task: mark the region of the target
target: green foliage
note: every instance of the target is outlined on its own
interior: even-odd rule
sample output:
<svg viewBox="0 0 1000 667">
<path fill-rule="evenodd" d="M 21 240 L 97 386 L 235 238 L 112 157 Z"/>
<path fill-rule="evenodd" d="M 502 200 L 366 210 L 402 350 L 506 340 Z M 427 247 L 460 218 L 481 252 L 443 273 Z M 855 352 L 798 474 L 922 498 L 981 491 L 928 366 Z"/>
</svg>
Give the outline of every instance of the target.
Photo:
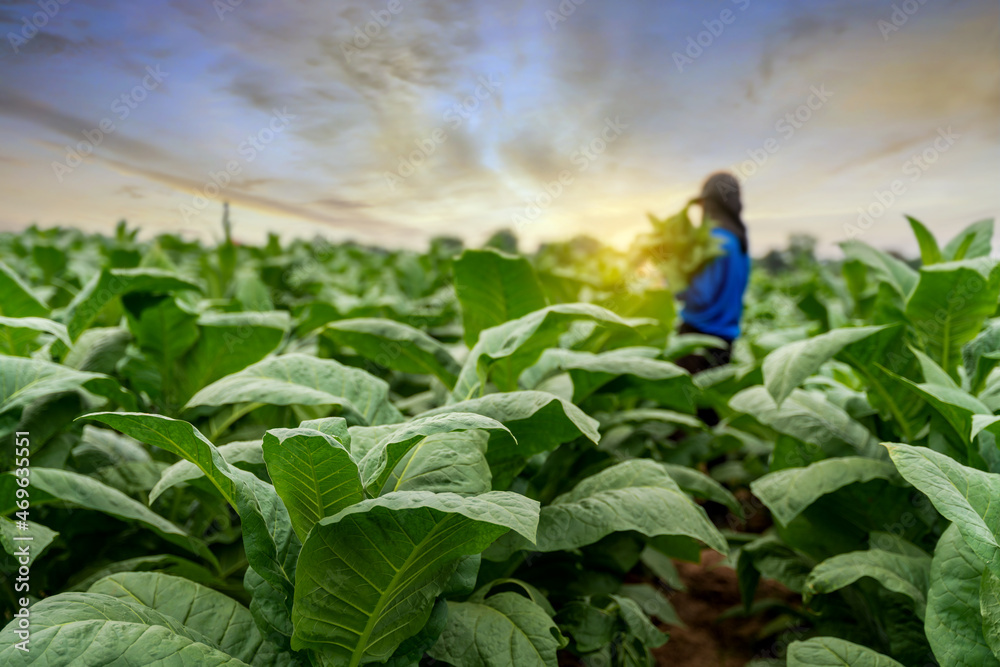
<svg viewBox="0 0 1000 667">
<path fill-rule="evenodd" d="M 583 237 L 519 255 L 509 234 L 474 252 L 442 239 L 424 253 L 271 238 L 263 248 L 225 242 L 215 249 L 167 235 L 145 243 L 122 224 L 114 238 L 34 229 L 0 238 L 0 437 L 30 432 L 31 510 L 19 505 L 17 472 L 0 474 L 0 584 L 11 590 L 20 536 L 31 535 L 31 660 L 40 664 L 385 665 L 408 667 L 433 660 L 454 665 L 654 664 L 651 650 L 667 642 L 666 626 L 681 624 L 668 598 L 685 585 L 673 560 L 697 561 L 706 547 L 729 556 L 719 567 L 735 567 L 746 614 L 778 609 L 764 633 L 787 647 L 787 665 L 1000 665 L 1000 414 L 1000 269 L 988 256 L 993 222 L 976 223 L 945 244 L 911 218 L 922 260 L 909 262 L 855 240 L 844 243 L 844 261 L 818 261 L 807 237 L 764 260 L 753 274 L 733 364 L 692 376 L 673 362 L 719 345 L 712 337 L 674 334 L 674 290 L 718 252 L 709 225 L 693 226 L 684 209 L 624 253 Z M 792 607 L 754 600 L 762 579 L 774 579 L 802 596 Z M 25 664 L 11 621 L 0 633 L 0 663 Z M 0 609 L 9 622 L 20 601 L 2 597 Z M 745 522 L 769 526 L 760 534 L 741 532 Z M 644 257 L 665 273 L 635 268 Z M 7 470 L 24 454 L 4 451 Z"/>
</svg>

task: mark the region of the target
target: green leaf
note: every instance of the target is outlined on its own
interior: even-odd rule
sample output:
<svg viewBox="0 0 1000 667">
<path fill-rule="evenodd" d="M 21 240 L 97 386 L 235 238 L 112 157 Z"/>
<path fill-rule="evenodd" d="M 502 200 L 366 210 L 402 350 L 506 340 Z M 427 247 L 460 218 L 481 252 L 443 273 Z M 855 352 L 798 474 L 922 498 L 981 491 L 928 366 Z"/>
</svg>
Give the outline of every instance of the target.
<svg viewBox="0 0 1000 667">
<path fill-rule="evenodd" d="M 779 407 L 764 386 L 754 386 L 739 392 L 730 399 L 729 406 L 736 411 L 749 415 L 759 422 L 779 432 L 815 446 L 830 454 L 830 445 L 842 441 L 860 454 L 878 456 L 878 441 L 865 426 L 851 418 L 845 411 L 818 394 L 795 389 Z"/>
<path fill-rule="evenodd" d="M 980 589 L 985 567 L 963 538 L 957 526 L 953 524 L 947 529 L 939 540 L 933 557 L 925 622 L 925 634 L 935 656 L 943 667 L 980 667 L 1000 665 L 986 641 L 981 613 Z"/>
<path fill-rule="evenodd" d="M 455 400 L 472 399 L 476 393 L 483 393 L 486 381 L 491 378 L 502 391 L 514 391 L 517 387 L 517 379 L 524 370 L 536 362 L 545 350 L 557 346 L 560 337 L 574 321 L 586 320 L 621 330 L 634 330 L 637 321 L 626 321 L 611 311 L 591 304 L 576 303 L 550 306 L 483 331 L 464 363 L 452 395 Z M 642 319 L 641 323 L 647 323 L 652 321 Z"/>
<path fill-rule="evenodd" d="M 963 347 L 963 360 L 971 392 L 977 394 L 981 391 L 985 384 L 987 377 L 1000 362 L 1000 320 L 993 319 L 975 338 Z"/>
<path fill-rule="evenodd" d="M 663 645 L 667 641 L 668 637 L 652 624 L 643 609 L 632 598 L 616 595 L 608 596 L 619 605 L 619 612 L 629 633 L 638 638 L 641 643 L 648 648 L 655 648 Z"/>
<path fill-rule="evenodd" d="M 57 364 L 40 360 L 5 356 L 0 355 L 0 414 L 25 406 L 36 400 L 61 392 L 86 390 L 107 397 L 117 396 L 121 390 L 119 384 L 111 378 L 104 375 L 79 371 Z"/>
<path fill-rule="evenodd" d="M 927 352 L 945 371 L 954 376 L 961 360 L 962 348 L 982 330 L 986 319 L 994 314 L 1000 294 L 1000 266 L 988 258 L 938 264 L 921 269 L 918 283 L 906 303 L 905 315 L 924 345 Z"/>
<path fill-rule="evenodd" d="M 839 244 L 848 260 L 855 260 L 864 264 L 872 270 L 901 296 L 905 299 L 909 295 L 917 281 L 917 272 L 901 261 L 860 241 L 850 240 Z"/>
<path fill-rule="evenodd" d="M 929 582 L 931 559 L 928 555 L 906 555 L 878 549 L 836 555 L 823 561 L 813 569 L 806 581 L 804 599 L 807 603 L 814 595 L 831 593 L 850 585 L 863 578 L 869 577 L 888 590 L 908 597 L 913 603 L 913 611 L 923 620 L 926 603 L 926 593 Z"/>
<path fill-rule="evenodd" d="M 765 386 L 777 405 L 781 405 L 794 389 L 809 377 L 817 372 L 822 365 L 831 359 L 847 346 L 862 340 L 887 327 L 881 326 L 845 328 L 836 329 L 821 335 L 784 345 L 767 355 L 762 366 Z"/>
<path fill-rule="evenodd" d="M 16 354 L 20 351 L 18 343 L 22 338 L 28 341 L 35 339 L 38 333 L 47 333 L 53 335 L 59 341 L 68 347 L 71 343 L 64 325 L 44 317 L 9 317 L 0 315 L 0 330 L 3 334 L 3 338 L 0 338 L 0 343 L 4 344 L 8 353 Z M 17 335 L 13 332 L 22 332 Z M 24 332 L 29 332 L 25 336 Z"/>
<path fill-rule="evenodd" d="M 661 591 L 648 584 L 624 584 L 619 591 L 619 595 L 632 599 L 642 610 L 647 615 L 658 618 L 662 623 L 679 627 L 685 627 L 670 601 Z"/>
<path fill-rule="evenodd" d="M 206 385 L 258 362 L 276 349 L 290 326 L 290 318 L 286 312 L 203 313 L 198 317 L 197 324 L 200 336 L 194 346 L 185 356 L 177 376 L 177 393 L 183 403 Z"/>
<path fill-rule="evenodd" d="M 70 338 L 76 340 L 84 330 L 88 328 L 108 303 L 127 294 L 143 292 L 164 294 L 184 290 L 201 290 L 197 284 L 170 272 L 157 269 L 134 268 L 130 269 L 103 269 L 81 289 L 67 307 L 64 316 Z"/>
<path fill-rule="evenodd" d="M 663 468 L 684 492 L 705 500 L 710 500 L 726 506 L 738 517 L 743 517 L 743 510 L 739 502 L 731 492 L 710 476 L 695 469 L 684 466 L 666 463 L 662 463 Z"/>
<path fill-rule="evenodd" d="M 61 501 L 106 514 L 127 521 L 133 521 L 151 530 L 166 540 L 217 565 L 215 557 L 202 541 L 188 534 L 182 529 L 121 492 L 103 484 L 94 478 L 63 470 L 32 467 L 31 472 L 31 505 Z M 0 476 L 0 499 L 3 504 L 0 508 L 0 515 L 7 515 L 14 511 L 16 479 L 12 472 Z"/>
<path fill-rule="evenodd" d="M 194 630 L 209 641 L 210 645 L 250 665 L 272 665 L 278 656 L 276 647 L 264 641 L 249 611 L 230 597 L 184 578 L 159 573 L 129 572 L 105 577 L 90 587 L 88 593 L 99 594 L 134 602 L 165 615 Z"/>
<path fill-rule="evenodd" d="M 475 344 L 482 331 L 543 308 L 547 305 L 541 285 L 530 262 L 524 257 L 513 256 L 490 249 L 482 250 L 466 250 L 453 264 L 456 292 L 461 305 L 465 344 L 471 347 Z"/>
<path fill-rule="evenodd" d="M 922 264 L 928 266 L 944 261 L 942 253 L 934 236 L 921 222 L 910 216 L 906 216 L 915 235 L 920 249 Z"/>
<path fill-rule="evenodd" d="M 163 383 L 172 382 L 171 364 L 188 350 L 199 337 L 199 331 L 196 325 L 196 314 L 173 298 L 165 297 L 154 303 L 145 305 L 135 314 L 130 308 L 126 308 L 126 316 L 136 344 L 153 359 L 164 374 Z"/>
<path fill-rule="evenodd" d="M 817 637 L 806 641 L 796 641 L 789 644 L 787 659 L 788 667 L 905 667 L 898 662 L 869 648 L 834 637 Z"/>
<path fill-rule="evenodd" d="M 137 622 L 96 618 L 84 620 L 70 620 L 56 624 L 45 625 L 34 615 L 29 658 L 15 646 L 19 640 L 14 634 L 14 624 L 9 624 L 0 635 L 3 648 L 0 652 L 0 662 L 10 665 L 25 664 L 36 664 L 48 667 L 74 667 L 78 665 L 118 664 L 129 665 L 158 665 L 182 667 L 193 664 L 202 667 L 248 667 L 247 664 L 212 647 L 175 632 L 167 627 Z M 59 595 L 48 600 L 58 600 Z"/>
<path fill-rule="evenodd" d="M 231 466 L 213 444 L 193 426 L 187 422 L 158 415 L 135 413 L 96 413 L 86 416 L 104 423 L 149 445 L 158 447 L 194 463 L 214 485 L 240 516 L 247 558 L 251 566 L 276 589 L 290 595 L 292 587 L 292 574 L 286 566 L 288 552 L 299 544 L 293 537 L 288 512 L 273 488 L 250 473 Z"/>
<path fill-rule="evenodd" d="M 358 464 L 366 489 L 372 496 L 379 495 L 403 458 L 426 442 L 429 436 L 448 433 L 476 430 L 506 434 L 513 440 L 509 430 L 501 423 L 491 418 L 473 413 L 450 412 L 415 419 L 407 423 L 378 443 Z"/>
<path fill-rule="evenodd" d="M 433 659 L 465 667 L 500 667 L 513 665 L 529 667 L 551 667 L 557 665 L 557 651 L 564 643 L 559 629 L 543 609 L 526 597 L 512 592 L 501 592 L 482 599 L 476 599 L 465 602 L 450 602 L 447 626 L 429 653 Z"/>
<path fill-rule="evenodd" d="M 614 394 L 620 397 L 637 396 L 671 407 L 693 411 L 693 404 L 691 398 L 695 391 L 691 376 L 684 370 L 670 362 L 649 358 L 647 350 L 654 354 L 658 352 L 653 348 L 628 348 L 613 350 L 597 354 L 573 350 L 552 348 L 545 351 L 536 365 L 526 371 L 524 377 L 528 386 L 536 386 L 544 379 L 560 372 L 568 371 L 574 387 L 573 400 L 577 404 L 610 383 Z"/>
<path fill-rule="evenodd" d="M 986 642 L 991 649 L 996 659 L 1000 660 L 1000 579 L 988 570 L 984 570 L 981 581 L 980 596 L 980 609 L 983 621 L 983 632 Z"/>
<path fill-rule="evenodd" d="M 200 468 L 192 462 L 185 459 L 181 460 L 165 469 L 161 474 L 159 480 L 149 493 L 148 503 L 151 504 L 167 490 L 184 483 L 189 483 L 206 477 Z M 264 461 L 261 441 L 237 441 L 216 447 L 228 464 L 253 472 L 253 467 L 264 468 Z M 216 488 L 209 484 L 209 488 Z"/>
<path fill-rule="evenodd" d="M 1000 503 L 993 502 L 1000 496 L 1000 475 L 993 475 L 960 465 L 949 457 L 927 448 L 890 443 L 885 443 L 894 464 L 905 479 L 927 496 L 938 511 L 947 519 L 955 524 L 972 551 L 995 574 L 1000 574 Z"/>
<path fill-rule="evenodd" d="M 3 299 L 0 305 L 0 316 L 15 318 L 38 317 L 43 318 L 49 316 L 49 310 L 33 292 L 31 287 L 21 279 L 19 275 L 4 262 L 0 260 L 0 294 L 3 294 Z"/>
<path fill-rule="evenodd" d="M 29 521 L 24 522 L 26 529 L 19 528 L 20 522 L 16 523 L 7 517 L 0 516 L 0 544 L 7 555 L 22 557 L 20 552 L 23 547 L 28 546 L 27 561 L 26 565 L 30 566 L 45 550 L 59 534 L 40 524 Z"/>
<path fill-rule="evenodd" d="M 538 517 L 538 503 L 517 494 L 496 492 L 465 498 L 457 495 L 420 492 L 398 492 L 359 503 L 317 523 L 301 549 L 297 571 L 293 612 L 294 630 L 292 647 L 318 651 L 330 665 L 352 665 L 388 659 L 403 640 L 417 633 L 430 616 L 434 598 L 444 589 L 460 556 L 479 553 L 507 530 L 514 530 L 528 539 L 534 539 Z"/>
<path fill-rule="evenodd" d="M 507 427 L 517 442 L 502 436 L 491 440 L 486 455 L 493 475 L 493 489 L 506 489 L 523 468 L 530 457 L 582 436 L 596 443 L 600 440 L 597 421 L 587 415 L 572 403 L 549 393 L 537 391 L 518 391 L 513 392 L 490 394 L 484 397 L 447 405 L 421 414 L 420 418 L 449 413 L 473 413 L 494 419 Z"/>
<path fill-rule="evenodd" d="M 131 339 L 131 333 L 125 328 L 110 327 L 112 328 L 95 328 L 84 331 L 69 350 L 63 359 L 63 364 L 68 367 L 83 371 L 107 374 L 115 373 L 116 366 L 125 354 L 126 348 Z"/>
<path fill-rule="evenodd" d="M 401 415 L 388 400 L 388 384 L 362 370 L 345 366 L 335 361 L 301 354 L 290 354 L 264 360 L 223 378 L 204 388 L 190 399 L 186 407 L 230 405 L 236 403 L 258 403 L 268 405 L 336 405 L 345 406 L 370 424 L 396 423 L 403 420 Z"/>
<path fill-rule="evenodd" d="M 441 433 L 428 436 L 402 458 L 382 489 L 381 494 L 397 491 L 413 491 L 450 492 L 462 494 L 479 494 L 492 490 L 492 476 L 486 454 L 488 446 L 488 434 L 478 429 L 473 431 Z"/>
<path fill-rule="evenodd" d="M 266 432 L 263 441 L 263 454 L 273 485 L 287 508 L 294 530 L 303 542 L 316 522 L 364 499 L 364 493 L 356 464 L 343 444 L 330 436 L 312 429 L 300 428 L 296 429 L 273 429 Z"/>
<path fill-rule="evenodd" d="M 331 322 L 321 329 L 321 333 L 338 344 L 354 348 L 359 354 L 376 365 L 406 373 L 435 375 L 449 389 L 453 388 L 461 367 L 442 344 L 422 331 L 408 325 L 388 319 L 360 318 Z"/>
<path fill-rule="evenodd" d="M 942 251 L 943 258 L 947 261 L 988 257 L 992 249 L 992 240 L 994 231 L 992 219 L 985 219 L 972 224 L 957 235 L 948 243 Z"/>
<path fill-rule="evenodd" d="M 584 479 L 569 492 L 559 496 L 541 509 L 538 537 L 533 546 L 529 540 L 508 539 L 507 550 L 528 549 L 546 552 L 574 549 L 591 544 L 615 532 L 633 530 L 647 536 L 670 535 L 691 537 L 722 553 L 728 553 L 727 542 L 708 519 L 704 511 L 682 492 L 663 467 L 654 461 L 642 459 L 623 462 Z"/>
<path fill-rule="evenodd" d="M 811 463 L 808 467 L 791 468 L 770 473 L 750 483 L 752 493 L 762 501 L 781 524 L 787 525 L 797 516 L 821 497 L 851 484 L 866 482 L 877 479 L 883 479 L 898 484 L 902 482 L 893 465 L 889 462 L 857 457 L 840 457 Z"/>
</svg>

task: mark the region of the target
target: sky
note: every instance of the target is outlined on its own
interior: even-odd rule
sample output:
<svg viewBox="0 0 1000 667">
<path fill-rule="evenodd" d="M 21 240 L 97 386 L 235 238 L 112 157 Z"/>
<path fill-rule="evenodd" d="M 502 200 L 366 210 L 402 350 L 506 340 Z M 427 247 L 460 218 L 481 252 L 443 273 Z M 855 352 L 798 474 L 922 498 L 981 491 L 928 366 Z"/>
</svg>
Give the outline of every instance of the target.
<svg viewBox="0 0 1000 667">
<path fill-rule="evenodd" d="M 123 217 L 147 235 L 168 231 L 208 240 L 220 237 L 222 201 L 229 201 L 236 238 L 258 243 L 269 233 L 420 248 L 434 235 L 460 236 L 474 246 L 502 227 L 514 228 L 526 247 L 583 233 L 622 247 L 647 227 L 646 212 L 665 216 L 680 209 L 710 172 L 729 169 L 741 179 L 752 253 L 784 246 L 791 233 L 812 234 L 824 254 L 836 254 L 836 242 L 854 238 L 912 255 L 917 250 L 904 215 L 913 215 L 946 241 L 964 225 L 1000 213 L 1000 6 L 996 0 L 703 0 L 688 2 L 585 0 L 380 0 L 328 3 L 285 0 L 0 0 L 0 231 L 63 225 L 107 233 Z"/>
</svg>

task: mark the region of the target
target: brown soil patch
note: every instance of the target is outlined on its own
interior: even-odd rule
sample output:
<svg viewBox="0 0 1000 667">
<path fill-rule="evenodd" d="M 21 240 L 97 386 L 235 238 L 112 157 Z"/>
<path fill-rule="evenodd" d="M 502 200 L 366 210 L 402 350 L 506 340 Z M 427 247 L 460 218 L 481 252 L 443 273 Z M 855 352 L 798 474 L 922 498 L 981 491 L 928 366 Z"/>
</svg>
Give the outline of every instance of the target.
<svg viewBox="0 0 1000 667">
<path fill-rule="evenodd" d="M 668 595 L 686 628 L 662 627 L 671 637 L 667 643 L 653 652 L 659 664 L 672 667 L 742 667 L 754 657 L 760 657 L 767 648 L 768 641 L 760 636 L 761 630 L 775 616 L 770 613 L 719 620 L 720 614 L 741 603 L 736 572 L 728 567 L 714 567 L 724 558 L 714 551 L 704 550 L 699 564 L 676 562 L 677 569 L 688 590 L 674 592 Z M 755 599 L 776 598 L 790 604 L 797 604 L 800 597 L 775 581 L 761 580 Z"/>
</svg>

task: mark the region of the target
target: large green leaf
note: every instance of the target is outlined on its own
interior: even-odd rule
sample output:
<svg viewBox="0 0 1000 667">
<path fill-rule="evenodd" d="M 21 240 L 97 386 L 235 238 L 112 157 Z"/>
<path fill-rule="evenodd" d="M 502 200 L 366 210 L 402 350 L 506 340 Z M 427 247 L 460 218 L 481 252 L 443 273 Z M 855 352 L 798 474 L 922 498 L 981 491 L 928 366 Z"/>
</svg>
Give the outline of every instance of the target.
<svg viewBox="0 0 1000 667">
<path fill-rule="evenodd" d="M 461 367 L 442 344 L 422 331 L 406 324 L 387 319 L 366 318 L 333 321 L 321 329 L 322 334 L 339 344 L 351 347 L 371 362 L 383 367 L 408 373 L 433 375 L 442 381 L 450 390 L 454 385 Z"/>
<path fill-rule="evenodd" d="M 264 641 L 249 611 L 232 598 L 187 579 L 156 572 L 128 572 L 105 577 L 91 586 L 87 592 L 135 602 L 174 619 L 183 625 L 196 631 L 223 652 L 251 665 L 269 665 L 287 663 L 288 659 L 280 660 L 276 647 Z"/>
<path fill-rule="evenodd" d="M 523 468 L 530 457 L 580 437 L 585 437 L 595 443 L 599 442 L 598 422 L 584 413 L 572 403 L 549 393 L 537 391 L 517 391 L 513 392 L 490 394 L 481 398 L 456 403 L 425 412 L 420 417 L 451 413 L 475 413 L 494 419 L 507 427 L 516 440 L 517 445 L 509 438 L 500 436 L 492 440 L 486 453 L 493 475 L 494 489 L 505 489 Z"/>
<path fill-rule="evenodd" d="M 31 472 L 31 499 L 32 505 L 61 501 L 106 514 L 127 521 L 133 521 L 151 530 L 166 540 L 217 565 L 215 558 L 204 543 L 179 527 L 123 493 L 106 485 L 91 477 L 64 470 L 32 467 Z M 18 487 L 13 472 L 0 476 L 0 515 L 10 514 L 16 508 L 14 489 Z"/>
<path fill-rule="evenodd" d="M 400 460 L 379 493 L 384 494 L 396 491 L 415 491 L 450 492 L 462 494 L 479 494 L 492 490 L 492 475 L 486 454 L 489 438 L 487 432 L 480 430 L 438 433 L 425 437 Z"/>
<path fill-rule="evenodd" d="M 650 348 L 627 348 L 609 351 L 597 354 L 581 351 L 553 348 L 545 351 L 537 364 L 525 372 L 528 386 L 537 386 L 540 381 L 556 373 L 568 371 L 573 384 L 573 402 L 579 403 L 598 390 L 607 385 L 619 397 L 638 396 L 668 406 L 693 411 L 692 395 L 696 393 L 690 374 L 672 363 L 652 358 L 645 351 L 650 349 L 654 356 L 658 351 Z"/>
<path fill-rule="evenodd" d="M 981 391 L 990 372 L 1000 364 L 1000 320 L 994 318 L 978 335 L 963 348 L 963 360 L 971 392 L 977 394 Z"/>
<path fill-rule="evenodd" d="M 779 406 L 805 379 L 817 372 L 822 365 L 831 359 L 847 346 L 862 340 L 886 328 L 881 326 L 842 328 L 836 329 L 821 335 L 784 345 L 769 354 L 764 360 L 762 367 L 764 378 L 764 385 Z"/>
<path fill-rule="evenodd" d="M 878 440 L 860 423 L 851 418 L 847 412 L 817 393 L 795 389 L 779 407 L 764 386 L 754 386 L 739 392 L 730 399 L 729 404 L 732 409 L 748 415 L 778 432 L 783 433 L 828 452 L 832 444 L 843 442 L 859 453 L 874 456 L 878 455 Z"/>
<path fill-rule="evenodd" d="M 863 578 L 871 578 L 888 590 L 908 597 L 913 603 L 913 611 L 923 620 L 932 558 L 925 554 L 904 554 L 878 549 L 836 555 L 823 561 L 813 569 L 806 582 L 804 596 L 806 602 L 815 595 L 833 592 L 850 585 Z"/>
<path fill-rule="evenodd" d="M 1000 664 L 990 649 L 984 636 L 980 597 L 981 583 L 985 567 L 963 538 L 957 526 L 953 524 L 944 533 L 938 542 L 932 563 L 928 601 L 924 626 L 928 642 L 942 667 L 995 667 Z"/>
<path fill-rule="evenodd" d="M 484 598 L 475 596 L 466 602 L 449 602 L 448 624 L 437 642 L 429 652 L 433 659 L 465 667 L 504 667 L 513 665 L 529 667 L 551 667 L 557 665 L 557 651 L 564 643 L 561 633 L 549 615 L 539 606 L 526 597 L 512 592 L 502 592 Z"/>
<path fill-rule="evenodd" d="M 625 320 L 609 310 L 591 304 L 576 303 L 550 306 L 483 331 L 464 363 L 452 395 L 455 400 L 466 400 L 484 392 L 485 384 L 490 378 L 501 390 L 510 391 L 517 389 L 517 379 L 524 370 L 536 362 L 545 349 L 557 346 L 559 338 L 574 321 L 586 320 L 621 330 L 631 330 L 638 322 Z M 641 323 L 651 322 L 643 319 Z"/>
<path fill-rule="evenodd" d="M 70 337 L 74 340 L 93 322 L 108 303 L 127 294 L 141 292 L 164 294 L 184 290 L 200 290 L 198 285 L 178 275 L 159 269 L 133 268 L 131 269 L 104 269 L 85 285 L 67 307 L 64 315 Z"/>
<path fill-rule="evenodd" d="M 22 356 L 27 356 L 28 352 L 33 351 L 33 344 L 39 333 L 47 333 L 53 336 L 64 345 L 68 347 L 71 343 L 64 325 L 44 317 L 9 317 L 0 315 L 0 353 Z"/>
<path fill-rule="evenodd" d="M 839 244 L 845 255 L 850 260 L 859 261 L 875 272 L 881 279 L 894 288 L 899 295 L 905 298 L 909 295 L 917 281 L 917 272 L 901 261 L 860 241 L 850 240 Z"/>
<path fill-rule="evenodd" d="M 276 589 L 291 594 L 293 573 L 287 567 L 288 554 L 299 544 L 293 537 L 289 514 L 273 487 L 250 473 L 236 468 L 228 463 L 216 447 L 193 426 L 187 422 L 158 415 L 135 413 L 96 413 L 87 416 L 148 444 L 168 451 L 197 465 L 223 496 L 236 510 L 241 519 L 245 550 L 250 565 Z"/>
<path fill-rule="evenodd" d="M 107 397 L 117 397 L 121 391 L 118 383 L 110 377 L 101 374 L 79 371 L 57 364 L 40 360 L 0 355 L 0 414 L 12 410 L 26 406 L 36 400 L 61 392 L 86 390 Z"/>
<path fill-rule="evenodd" d="M 26 564 L 30 566 L 33 561 L 41 555 L 58 535 L 58 533 L 40 524 L 30 521 L 16 523 L 12 520 L 4 516 L 0 516 L 0 545 L 6 553 L 13 556 L 17 552 L 19 557 L 23 557 L 22 549 L 27 543 L 28 551 Z"/>
<path fill-rule="evenodd" d="M 0 305 L 0 315 L 12 318 L 39 317 L 45 317 L 49 316 L 49 310 L 33 292 L 32 288 L 26 283 L 4 262 L 0 260 L 0 294 L 4 295 Z"/>
<path fill-rule="evenodd" d="M 412 450 L 417 449 L 431 436 L 448 433 L 476 430 L 506 434 L 513 440 L 507 427 L 494 419 L 474 413 L 450 412 L 418 418 L 407 423 L 381 441 L 365 455 L 358 465 L 367 491 L 372 495 L 379 495 L 399 464 Z"/>
<path fill-rule="evenodd" d="M 995 574 L 1000 575 L 1000 503 L 995 502 L 1000 495 L 1000 476 L 962 466 L 949 457 L 927 448 L 885 443 L 893 462 L 903 477 L 927 496 L 938 511 L 956 526 L 974 554 Z"/>
<path fill-rule="evenodd" d="M 857 457 L 839 457 L 813 463 L 806 467 L 785 469 L 770 473 L 751 482 L 750 489 L 764 503 L 779 522 L 786 525 L 821 497 L 848 485 L 882 479 L 897 483 L 902 482 L 893 465 L 889 462 Z"/>
<path fill-rule="evenodd" d="M 264 360 L 219 380 L 201 390 L 191 398 L 186 407 L 231 405 L 237 403 L 250 403 L 272 405 L 344 406 L 370 424 L 396 423 L 402 420 L 402 416 L 388 400 L 388 384 L 362 370 L 343 365 L 333 360 L 322 359 L 302 354 L 290 354 Z"/>
<path fill-rule="evenodd" d="M 316 522 L 362 500 L 364 493 L 356 464 L 345 446 L 335 438 L 313 429 L 300 428 L 296 429 L 271 429 L 263 437 L 263 455 L 274 487 L 287 508 L 294 530 L 303 542 Z"/>
<path fill-rule="evenodd" d="M 985 219 L 970 225 L 950 240 L 942 250 L 943 258 L 947 261 L 988 257 L 992 250 L 992 242 L 994 231 L 994 221 L 990 219 Z"/>
<path fill-rule="evenodd" d="M 125 354 L 126 348 L 131 339 L 131 334 L 127 329 L 115 327 L 94 328 L 84 331 L 76 340 L 63 359 L 63 364 L 71 368 L 82 371 L 110 374 L 114 372 L 117 364 Z"/>
<path fill-rule="evenodd" d="M 1000 660 L 1000 579 L 988 570 L 984 570 L 982 578 L 980 592 L 980 609 L 983 621 L 983 631 L 985 640 L 998 660 Z"/>
<path fill-rule="evenodd" d="M 934 236 L 921 222 L 910 216 L 906 216 L 917 240 L 920 250 L 922 265 L 927 266 L 938 263 L 943 261 L 943 256 L 938 244 Z"/>
<path fill-rule="evenodd" d="M 158 483 L 150 490 L 148 502 L 151 504 L 167 490 L 184 483 L 196 483 L 200 480 L 205 479 L 205 475 L 197 465 L 186 459 L 182 459 L 162 471 Z M 229 464 L 252 472 L 256 469 L 265 469 L 261 441 L 237 441 L 216 447 L 223 457 Z M 205 486 L 210 489 L 216 489 L 211 483 L 206 481 Z"/>
<path fill-rule="evenodd" d="M 399 492 L 360 502 L 316 524 L 303 546 L 298 562 L 293 613 L 294 629 L 293 648 L 318 651 L 328 665 L 352 665 L 387 660 L 403 640 L 417 633 L 429 618 L 435 597 L 443 590 L 460 556 L 479 553 L 506 531 L 513 530 L 531 541 L 536 537 L 538 504 L 518 494 L 495 492 L 464 498 L 458 495 L 421 492 Z"/>
<path fill-rule="evenodd" d="M 787 659 L 788 667 L 904 667 L 902 664 L 869 648 L 834 637 L 817 637 L 804 641 L 796 641 L 789 644 Z"/>
<path fill-rule="evenodd" d="M 277 348 L 290 326 L 290 319 L 286 312 L 202 313 L 197 320 L 199 335 L 198 340 L 182 361 L 177 376 L 177 394 L 184 402 L 208 384 L 256 363 Z"/>
<path fill-rule="evenodd" d="M 539 522 L 538 539 L 534 542 L 513 535 L 505 539 L 503 549 L 490 554 L 495 558 L 521 548 L 545 552 L 573 549 L 591 544 L 615 532 L 633 530 L 650 537 L 661 535 L 686 536 L 700 541 L 719 552 L 728 553 L 727 542 L 709 520 L 705 512 L 684 493 L 661 465 L 651 460 L 637 459 L 618 464 L 582 480 L 569 492 L 559 496 L 542 508 Z"/>
<path fill-rule="evenodd" d="M 478 250 L 466 250 L 453 264 L 456 292 L 461 305 L 465 343 L 470 347 L 474 345 L 482 331 L 543 308 L 547 305 L 541 285 L 530 262 L 526 258 L 509 255 L 490 249 Z"/>
<path fill-rule="evenodd" d="M 165 667 L 186 667 L 193 664 L 202 667 L 249 667 L 246 663 L 219 650 L 198 635 L 167 616 L 109 596 L 93 593 L 63 593 L 41 601 L 31 608 L 31 639 L 26 653 L 17 647 L 16 621 L 7 625 L 0 634 L 0 663 L 7 665 L 37 665 L 41 667 L 76 667 L 86 665 L 161 665 Z"/>
<path fill-rule="evenodd" d="M 954 375 L 957 371 L 956 367 L 961 361 L 962 347 L 974 338 L 982 329 L 986 319 L 994 314 L 1000 294 L 1000 265 L 988 258 L 935 264 L 921 269 L 918 283 L 907 301 L 905 314 L 910 324 L 922 341 L 928 354 L 946 371 Z"/>
</svg>

